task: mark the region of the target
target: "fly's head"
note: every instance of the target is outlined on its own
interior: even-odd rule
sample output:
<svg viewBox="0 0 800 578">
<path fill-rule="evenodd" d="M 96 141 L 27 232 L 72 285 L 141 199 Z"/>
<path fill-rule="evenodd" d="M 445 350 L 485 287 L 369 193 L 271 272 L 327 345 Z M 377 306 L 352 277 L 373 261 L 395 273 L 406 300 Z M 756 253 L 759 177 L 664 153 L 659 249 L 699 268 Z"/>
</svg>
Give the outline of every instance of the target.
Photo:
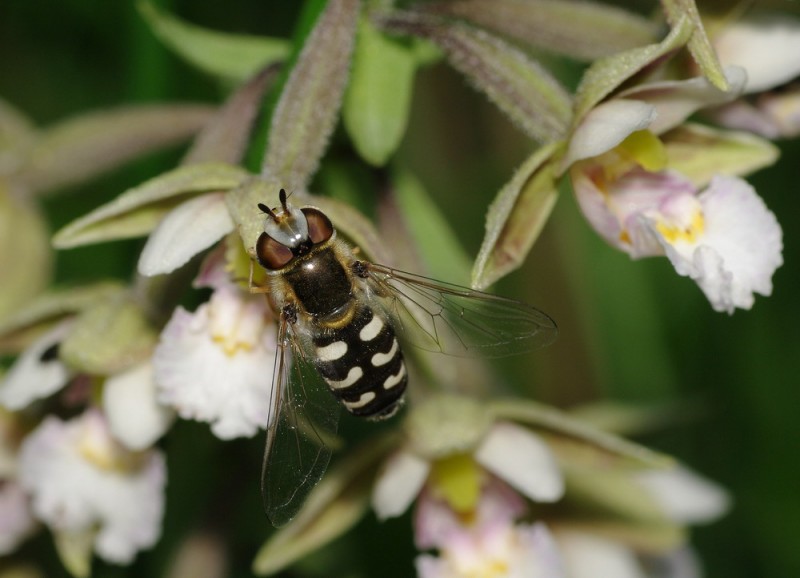
<svg viewBox="0 0 800 578">
<path fill-rule="evenodd" d="M 259 237 L 256 247 L 256 254 L 259 262 L 265 269 L 273 271 L 282 269 L 288 265 L 296 258 L 306 255 L 316 246 L 328 241 L 334 234 L 333 225 L 326 215 L 314 207 L 297 208 L 288 203 L 285 190 L 281 189 L 279 195 L 280 207 L 272 209 L 263 204 L 258 204 L 259 209 L 266 214 L 264 231 Z"/>
</svg>

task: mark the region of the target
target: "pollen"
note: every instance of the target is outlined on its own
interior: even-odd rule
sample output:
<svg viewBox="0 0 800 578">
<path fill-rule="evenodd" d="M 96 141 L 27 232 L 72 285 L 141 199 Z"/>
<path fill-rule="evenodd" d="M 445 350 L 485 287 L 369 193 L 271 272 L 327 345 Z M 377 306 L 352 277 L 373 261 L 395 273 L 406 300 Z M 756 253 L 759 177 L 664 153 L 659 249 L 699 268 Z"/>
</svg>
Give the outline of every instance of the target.
<svg viewBox="0 0 800 578">
<path fill-rule="evenodd" d="M 130 451 L 126 449 L 106 435 L 99 435 L 95 429 L 87 428 L 82 434 L 78 446 L 78 451 L 85 460 L 100 469 L 112 472 L 127 473 L 135 471 L 143 464 L 144 454 Z"/>
<path fill-rule="evenodd" d="M 247 341 L 238 340 L 236 335 L 212 335 L 212 339 L 223 351 L 227 356 L 232 357 L 241 352 L 245 352 L 253 350 L 254 344 Z"/>
<path fill-rule="evenodd" d="M 668 220 L 660 220 L 655 224 L 658 231 L 668 243 L 673 245 L 679 242 L 690 244 L 696 244 L 705 231 L 705 220 L 701 209 L 698 205 L 692 213 L 690 218 L 688 224 L 671 222 Z"/>
</svg>

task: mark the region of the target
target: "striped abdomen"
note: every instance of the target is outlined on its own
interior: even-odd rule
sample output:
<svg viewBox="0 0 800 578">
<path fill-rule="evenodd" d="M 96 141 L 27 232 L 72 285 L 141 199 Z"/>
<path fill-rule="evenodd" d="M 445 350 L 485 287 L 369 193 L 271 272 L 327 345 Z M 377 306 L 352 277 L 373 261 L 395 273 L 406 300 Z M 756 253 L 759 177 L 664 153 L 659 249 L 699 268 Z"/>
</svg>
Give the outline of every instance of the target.
<svg viewBox="0 0 800 578">
<path fill-rule="evenodd" d="M 394 331 L 382 311 L 375 311 L 369 307 L 360 304 L 350 323 L 340 328 L 328 329 L 313 337 L 318 369 L 336 398 L 340 400 L 349 412 L 355 415 L 375 419 L 381 419 L 392 416 L 399 408 L 408 380 L 402 353 Z"/>
</svg>

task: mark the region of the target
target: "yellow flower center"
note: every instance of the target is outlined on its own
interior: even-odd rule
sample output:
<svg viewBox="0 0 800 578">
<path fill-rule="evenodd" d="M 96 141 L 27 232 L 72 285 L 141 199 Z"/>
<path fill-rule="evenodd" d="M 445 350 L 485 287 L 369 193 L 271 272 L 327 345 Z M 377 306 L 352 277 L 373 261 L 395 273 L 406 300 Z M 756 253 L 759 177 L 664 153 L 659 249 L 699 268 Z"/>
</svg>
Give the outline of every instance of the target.
<svg viewBox="0 0 800 578">
<path fill-rule="evenodd" d="M 212 335 L 212 338 L 215 343 L 221 347 L 221 348 L 227 356 L 232 357 L 236 355 L 240 351 L 249 351 L 253 349 L 253 344 L 237 339 L 235 333 L 233 334 L 216 334 Z"/>
<path fill-rule="evenodd" d="M 630 160 L 636 163 L 648 172 L 659 172 L 667 167 L 668 158 L 665 146 L 657 136 L 648 130 L 640 130 L 631 134 L 621 143 L 616 148 L 616 150 L 622 158 Z"/>
<path fill-rule="evenodd" d="M 507 560 L 493 558 L 482 560 L 479 565 L 471 565 L 467 568 L 462 561 L 451 557 L 453 566 L 457 568 L 458 572 L 458 576 L 465 578 L 502 578 L 508 576 L 510 569 Z"/>
<path fill-rule="evenodd" d="M 437 496 L 445 500 L 455 512 L 465 516 L 471 516 L 476 508 L 480 494 L 483 475 L 483 471 L 470 454 L 452 454 L 434 462 L 430 477 L 430 481 Z"/>
<path fill-rule="evenodd" d="M 91 427 L 82 432 L 78 446 L 78 450 L 81 456 L 96 467 L 103 470 L 125 474 L 133 472 L 139 469 L 143 463 L 144 453 L 130 451 L 120 445 L 108 435 L 103 435 Z"/>
<path fill-rule="evenodd" d="M 696 244 L 705 231 L 705 222 L 701 206 L 693 197 L 694 206 L 688 220 L 681 220 L 680 222 L 672 220 L 659 220 L 656 224 L 657 229 L 667 242 L 673 245 L 679 242 L 684 242 L 690 244 Z"/>
<path fill-rule="evenodd" d="M 215 301 L 213 297 L 209 310 L 209 328 L 212 339 L 228 356 L 233 356 L 240 352 L 252 351 L 256 346 L 263 332 L 265 321 L 263 317 L 263 311 L 251 301 L 222 297 Z"/>
</svg>

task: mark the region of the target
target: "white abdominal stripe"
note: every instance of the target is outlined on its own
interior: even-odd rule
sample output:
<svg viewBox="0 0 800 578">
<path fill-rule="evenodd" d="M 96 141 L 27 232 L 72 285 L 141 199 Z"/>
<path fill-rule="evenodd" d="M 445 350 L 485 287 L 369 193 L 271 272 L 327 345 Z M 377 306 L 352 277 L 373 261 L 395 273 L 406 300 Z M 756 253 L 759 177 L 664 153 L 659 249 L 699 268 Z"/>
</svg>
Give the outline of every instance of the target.
<svg viewBox="0 0 800 578">
<path fill-rule="evenodd" d="M 368 417 L 383 414 L 394 405 L 404 392 L 407 381 L 407 373 L 401 349 L 392 327 L 381 313 L 375 314 L 368 307 L 363 307 L 355 315 L 352 321 L 346 326 L 330 330 L 314 339 L 317 367 L 333 393 L 352 414 Z"/>
</svg>

